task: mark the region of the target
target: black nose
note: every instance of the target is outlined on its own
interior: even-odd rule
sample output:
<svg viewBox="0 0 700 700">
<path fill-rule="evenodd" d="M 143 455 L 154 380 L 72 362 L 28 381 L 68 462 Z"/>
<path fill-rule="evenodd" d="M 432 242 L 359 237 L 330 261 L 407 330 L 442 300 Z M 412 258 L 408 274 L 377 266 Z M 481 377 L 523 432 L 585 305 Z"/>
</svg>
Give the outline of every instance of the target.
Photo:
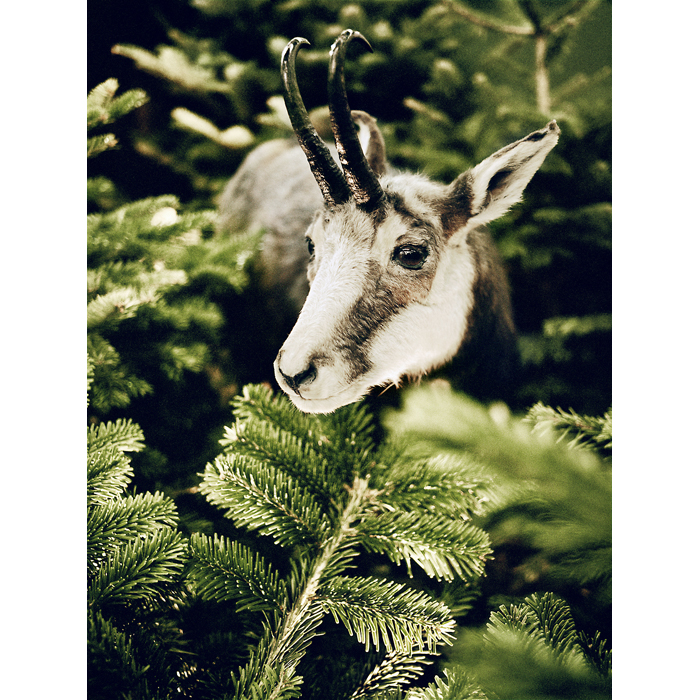
<svg viewBox="0 0 700 700">
<path fill-rule="evenodd" d="M 291 377 L 285 374 L 280 369 L 280 373 L 285 382 L 291 390 L 298 394 L 300 386 L 304 384 L 310 384 L 316 379 L 317 373 L 316 366 L 311 362 L 308 367 L 302 371 Z"/>
</svg>

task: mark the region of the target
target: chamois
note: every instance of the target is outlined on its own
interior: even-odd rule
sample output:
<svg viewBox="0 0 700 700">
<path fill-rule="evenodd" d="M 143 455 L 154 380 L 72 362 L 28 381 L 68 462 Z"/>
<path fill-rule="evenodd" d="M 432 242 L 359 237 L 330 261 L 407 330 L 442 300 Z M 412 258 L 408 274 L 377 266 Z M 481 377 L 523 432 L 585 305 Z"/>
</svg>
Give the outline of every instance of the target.
<svg viewBox="0 0 700 700">
<path fill-rule="evenodd" d="M 329 108 L 335 146 L 325 143 L 312 126 L 296 81 L 295 60 L 300 47 L 310 42 L 295 37 L 283 51 L 281 65 L 286 107 L 301 150 L 290 139 L 266 142 L 250 153 L 221 195 L 219 229 L 225 232 L 266 230 L 260 257 L 259 286 L 270 301 L 270 313 L 299 315 L 273 364 L 276 382 L 302 412 L 327 413 L 359 400 L 375 387 L 397 385 L 405 378 L 417 378 L 448 363 L 451 377 L 463 390 L 482 398 L 496 398 L 507 385 L 519 361 L 508 286 L 497 251 L 483 225 L 505 213 L 522 196 L 522 192 L 558 140 L 560 131 L 555 121 L 501 149 L 445 186 L 422 175 L 392 170 L 386 161 L 384 141 L 374 119 L 364 112 L 350 110 L 345 89 L 344 66 L 347 45 L 356 38 L 371 50 L 369 43 L 359 31 L 344 30 L 331 47 L 328 78 Z"/>
</svg>

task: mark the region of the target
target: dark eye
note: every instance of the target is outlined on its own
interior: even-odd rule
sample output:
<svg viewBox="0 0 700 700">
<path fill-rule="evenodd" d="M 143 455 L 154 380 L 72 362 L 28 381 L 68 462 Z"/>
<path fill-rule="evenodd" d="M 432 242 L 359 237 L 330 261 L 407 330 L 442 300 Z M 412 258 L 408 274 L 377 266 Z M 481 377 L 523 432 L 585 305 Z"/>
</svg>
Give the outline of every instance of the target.
<svg viewBox="0 0 700 700">
<path fill-rule="evenodd" d="M 402 245 L 395 248 L 392 257 L 394 261 L 406 269 L 417 270 L 422 268 L 428 255 L 428 251 L 427 247 L 415 245 Z"/>
<path fill-rule="evenodd" d="M 308 251 L 310 256 L 313 256 L 314 252 L 314 243 L 307 235 L 306 240 Z"/>
</svg>

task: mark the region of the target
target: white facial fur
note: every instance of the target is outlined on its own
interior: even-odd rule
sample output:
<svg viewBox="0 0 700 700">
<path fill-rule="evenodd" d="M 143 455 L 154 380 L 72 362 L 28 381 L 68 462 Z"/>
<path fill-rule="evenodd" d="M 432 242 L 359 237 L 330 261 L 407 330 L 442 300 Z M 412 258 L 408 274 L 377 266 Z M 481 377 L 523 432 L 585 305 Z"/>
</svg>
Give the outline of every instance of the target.
<svg viewBox="0 0 700 700">
<path fill-rule="evenodd" d="M 409 182 L 415 187 L 416 180 L 415 176 L 394 178 L 391 192 L 398 194 L 401 207 L 417 215 L 413 225 L 407 228 L 407 211 L 391 211 L 376 229 L 370 215 L 361 212 L 352 204 L 330 217 L 317 216 L 308 233 L 314 245 L 314 256 L 309 267 L 311 290 L 295 327 L 279 353 L 275 366 L 277 380 L 297 407 L 307 412 L 329 412 L 360 399 L 373 387 L 399 382 L 403 376 L 418 376 L 450 359 L 458 349 L 464 337 L 468 313 L 473 302 L 471 292 L 474 270 L 464 236 L 454 236 L 447 242 L 443 240 L 440 220 L 427 198 L 443 196 L 444 187 L 425 181 L 421 182 L 421 196 L 410 196 Z M 426 247 L 428 254 L 420 270 L 405 269 L 392 258 L 398 244 Z M 315 379 L 292 390 L 285 378 L 301 375 L 312 363 L 315 368 Z"/>
</svg>

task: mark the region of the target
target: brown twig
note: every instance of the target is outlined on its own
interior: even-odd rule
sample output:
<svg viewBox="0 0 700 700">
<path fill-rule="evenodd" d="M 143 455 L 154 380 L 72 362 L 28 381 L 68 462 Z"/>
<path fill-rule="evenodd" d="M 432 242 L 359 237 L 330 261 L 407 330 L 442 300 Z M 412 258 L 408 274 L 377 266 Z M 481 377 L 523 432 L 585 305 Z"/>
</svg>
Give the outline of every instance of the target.
<svg viewBox="0 0 700 700">
<path fill-rule="evenodd" d="M 535 39 L 535 84 L 537 108 L 542 114 L 549 114 L 551 110 L 551 96 L 547 51 L 550 38 L 561 31 L 574 27 L 588 14 L 593 10 L 600 0 L 577 0 L 559 13 L 546 25 L 542 24 L 542 19 L 531 0 L 517 0 L 522 13 L 529 19 L 531 25 L 527 27 L 503 24 L 474 13 L 467 7 L 452 0 L 442 0 L 442 4 L 457 14 L 478 26 L 505 34 L 531 36 Z"/>
<path fill-rule="evenodd" d="M 525 36 L 534 34 L 533 27 L 526 27 L 502 24 L 481 16 L 474 13 L 468 8 L 451 0 L 442 0 L 442 4 L 457 14 L 467 19 L 477 26 L 508 34 L 512 34 Z"/>
</svg>

